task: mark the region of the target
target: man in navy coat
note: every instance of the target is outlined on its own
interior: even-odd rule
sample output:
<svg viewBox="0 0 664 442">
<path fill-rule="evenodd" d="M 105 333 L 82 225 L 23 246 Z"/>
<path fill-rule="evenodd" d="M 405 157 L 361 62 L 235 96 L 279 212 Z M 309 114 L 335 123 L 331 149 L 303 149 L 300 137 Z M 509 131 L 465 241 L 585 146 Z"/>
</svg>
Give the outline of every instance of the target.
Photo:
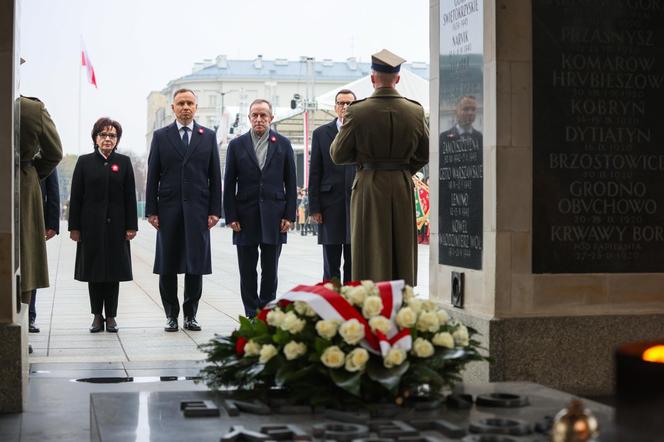
<svg viewBox="0 0 664 442">
<path fill-rule="evenodd" d="M 49 240 L 59 233 L 60 217 L 60 199 L 57 169 L 54 169 L 50 175 L 40 181 L 43 204 L 43 208 L 45 227 L 45 240 Z M 29 333 L 39 333 L 40 329 L 36 325 L 36 288 L 32 292 L 31 300 L 29 306 Z"/>
<path fill-rule="evenodd" d="M 249 118 L 252 127 L 250 131 L 231 141 L 228 147 L 224 181 L 224 211 L 227 223 L 233 230 L 233 242 L 237 247 L 241 284 L 241 294 L 246 316 L 253 317 L 258 310 L 276 297 L 278 262 L 282 245 L 286 243 L 287 233 L 295 218 L 297 193 L 294 155 L 290 140 L 269 129 L 273 118 L 272 106 L 267 100 L 257 99 L 250 105 Z M 258 250 L 260 246 L 261 280 L 259 294 L 257 279 Z"/>
<path fill-rule="evenodd" d="M 185 88 L 175 91 L 171 106 L 176 118 L 176 122 L 154 132 L 149 157 L 146 190 L 146 213 L 148 220 L 157 230 L 156 252 L 153 272 L 159 274 L 159 285 L 161 297 L 167 319 L 165 330 L 171 332 L 178 331 L 178 317 L 180 308 L 177 296 L 177 274 L 185 273 L 183 312 L 185 329 L 197 331 L 201 329 L 196 319 L 197 306 L 202 292 L 202 275 L 211 273 L 210 229 L 216 225 L 221 215 L 221 175 L 219 155 L 214 132 L 196 123 L 194 117 L 197 107 L 197 99 L 193 91 Z"/>
<path fill-rule="evenodd" d="M 322 244 L 324 261 L 323 280 L 329 280 L 335 277 L 341 279 L 341 260 L 342 254 L 344 259 L 343 270 L 343 283 L 351 280 L 350 213 L 350 199 L 352 184 L 355 177 L 356 165 L 337 165 L 332 162 L 330 155 L 330 146 L 339 130 L 348 105 L 356 99 L 355 93 L 348 89 L 342 89 L 335 95 L 335 111 L 338 117 L 329 123 L 314 130 L 312 137 L 312 148 L 309 181 L 309 210 L 313 221 L 319 224 L 318 237 L 318 243 Z"/>
</svg>

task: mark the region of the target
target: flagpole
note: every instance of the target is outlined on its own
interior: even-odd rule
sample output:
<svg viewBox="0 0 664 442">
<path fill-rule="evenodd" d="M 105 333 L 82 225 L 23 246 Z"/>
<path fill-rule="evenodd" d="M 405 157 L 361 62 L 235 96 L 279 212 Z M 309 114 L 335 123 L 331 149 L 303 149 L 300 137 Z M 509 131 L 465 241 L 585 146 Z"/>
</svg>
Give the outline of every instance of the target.
<svg viewBox="0 0 664 442">
<path fill-rule="evenodd" d="M 78 157 L 81 153 L 81 135 L 82 105 L 82 88 L 81 75 L 82 63 L 79 59 L 78 92 L 78 128 L 77 132 L 78 146 Z M 81 48 L 79 52 L 79 58 L 82 57 L 83 50 L 82 37 L 81 35 Z"/>
</svg>

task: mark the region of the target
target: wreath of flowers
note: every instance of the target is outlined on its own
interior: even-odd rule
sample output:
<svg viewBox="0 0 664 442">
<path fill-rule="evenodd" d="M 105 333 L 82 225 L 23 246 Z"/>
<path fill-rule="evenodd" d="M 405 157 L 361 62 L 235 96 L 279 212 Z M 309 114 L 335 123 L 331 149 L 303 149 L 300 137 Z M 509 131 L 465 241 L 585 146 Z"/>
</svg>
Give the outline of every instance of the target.
<svg viewBox="0 0 664 442">
<path fill-rule="evenodd" d="M 309 403 L 313 405 L 331 405 L 349 402 L 378 402 L 389 400 L 400 403 L 423 388 L 436 395 L 461 380 L 460 373 L 468 362 L 489 360 L 480 351 L 480 343 L 474 339 L 476 331 L 449 317 L 448 313 L 432 301 L 416 298 L 412 288 L 401 281 L 378 282 L 362 281 L 340 285 L 336 282 L 322 283 L 316 286 L 297 286 L 263 309 L 252 319 L 240 317 L 240 327 L 229 336 L 218 336 L 201 347 L 207 354 L 208 365 L 201 372 L 202 378 L 211 389 L 231 388 L 250 391 L 258 395 L 266 395 L 276 387 L 286 390 L 289 398 L 296 403 Z"/>
</svg>

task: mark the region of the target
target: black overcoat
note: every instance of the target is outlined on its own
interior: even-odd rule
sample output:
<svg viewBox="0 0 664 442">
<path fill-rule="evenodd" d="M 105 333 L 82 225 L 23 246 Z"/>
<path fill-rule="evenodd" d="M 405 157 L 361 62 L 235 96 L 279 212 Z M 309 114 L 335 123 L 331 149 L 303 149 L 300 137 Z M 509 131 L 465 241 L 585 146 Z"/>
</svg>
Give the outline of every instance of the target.
<svg viewBox="0 0 664 442">
<path fill-rule="evenodd" d="M 126 237 L 126 230 L 137 230 L 137 210 L 134 174 L 130 158 L 118 153 L 114 150 L 106 160 L 96 149 L 94 153 L 79 156 L 72 178 L 69 212 L 68 231 L 76 230 L 80 231 L 80 240 L 77 244 L 75 268 L 75 279 L 80 281 L 95 282 L 128 281 L 132 279 L 132 271 L 130 245 Z"/>
<path fill-rule="evenodd" d="M 340 244 L 350 244 L 350 203 L 352 186 L 355 175 L 356 165 L 337 165 L 330 158 L 330 146 L 338 132 L 335 119 L 329 123 L 321 126 L 313 131 L 309 181 L 309 214 L 322 213 L 323 222 L 318 228 L 318 243 L 327 245 Z"/>
<path fill-rule="evenodd" d="M 155 215 L 159 217 L 159 230 L 157 235 L 155 261 L 153 271 L 158 274 L 184 273 L 198 275 L 211 273 L 210 233 L 207 224 L 209 215 L 221 216 L 221 171 L 215 133 L 195 122 L 188 147 L 184 146 L 175 122 L 154 132 L 149 157 L 146 190 L 146 216 Z"/>
<path fill-rule="evenodd" d="M 286 244 L 287 234 L 280 232 L 280 219 L 295 220 L 297 194 L 296 175 L 293 150 L 289 139 L 270 130 L 265 164 L 262 170 L 260 169 L 253 145 L 250 131 L 230 142 L 228 147 L 224 179 L 224 210 L 227 224 L 240 221 L 241 232 L 233 232 L 233 244 L 244 246 L 263 244 Z"/>
</svg>

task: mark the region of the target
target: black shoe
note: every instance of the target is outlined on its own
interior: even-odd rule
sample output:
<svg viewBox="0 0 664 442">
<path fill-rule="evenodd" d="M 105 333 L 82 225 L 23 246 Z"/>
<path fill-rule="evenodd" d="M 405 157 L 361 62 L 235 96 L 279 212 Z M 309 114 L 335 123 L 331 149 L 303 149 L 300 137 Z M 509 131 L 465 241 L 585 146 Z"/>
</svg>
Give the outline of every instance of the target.
<svg viewBox="0 0 664 442">
<path fill-rule="evenodd" d="M 195 318 L 186 318 L 184 324 L 184 328 L 188 330 L 195 331 L 201 331 L 201 328 Z"/>
<path fill-rule="evenodd" d="M 178 330 L 178 323 L 176 318 L 168 318 L 167 321 L 166 325 L 163 329 L 167 332 L 177 332 Z"/>
<path fill-rule="evenodd" d="M 29 349 L 29 354 L 32 354 L 33 352 L 33 348 L 31 344 L 29 344 L 29 348 L 28 351 Z"/>
<path fill-rule="evenodd" d="M 36 326 L 34 321 L 30 321 L 29 324 L 29 333 L 39 333 L 40 331 L 41 330 L 37 327 Z"/>
<path fill-rule="evenodd" d="M 100 315 L 95 315 L 92 323 L 89 329 L 90 333 L 96 333 L 100 332 L 104 330 L 104 318 Z"/>
<path fill-rule="evenodd" d="M 113 317 L 109 317 L 107 318 L 106 319 L 106 331 L 112 333 L 116 333 L 118 332 L 118 328 L 117 323 Z"/>
</svg>

